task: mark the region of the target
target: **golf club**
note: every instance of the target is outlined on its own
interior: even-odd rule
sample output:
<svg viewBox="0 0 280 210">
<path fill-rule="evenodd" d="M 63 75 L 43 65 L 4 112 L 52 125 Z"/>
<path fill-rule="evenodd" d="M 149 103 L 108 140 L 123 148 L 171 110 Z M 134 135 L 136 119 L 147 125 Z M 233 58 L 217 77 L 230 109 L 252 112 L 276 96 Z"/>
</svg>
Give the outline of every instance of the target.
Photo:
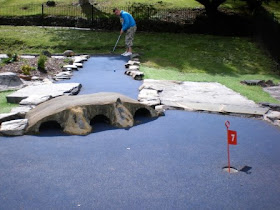
<svg viewBox="0 0 280 210">
<path fill-rule="evenodd" d="M 113 53 L 115 50 L 118 44 L 121 37 L 121 34 L 120 34 L 116 43 L 111 53 Z"/>
<path fill-rule="evenodd" d="M 120 34 L 113 49 L 111 53 L 113 53 L 114 52 L 117 45 L 121 36 L 121 34 Z"/>
</svg>

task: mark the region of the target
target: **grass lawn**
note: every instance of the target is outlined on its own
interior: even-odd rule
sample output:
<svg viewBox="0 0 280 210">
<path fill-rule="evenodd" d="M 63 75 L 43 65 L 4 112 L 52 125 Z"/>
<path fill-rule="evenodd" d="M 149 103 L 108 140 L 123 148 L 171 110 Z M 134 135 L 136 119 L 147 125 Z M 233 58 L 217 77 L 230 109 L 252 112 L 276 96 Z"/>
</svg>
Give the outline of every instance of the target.
<svg viewBox="0 0 280 210">
<path fill-rule="evenodd" d="M 266 80 L 271 79 L 276 83 L 280 83 L 279 70 L 277 74 L 275 64 L 270 58 L 266 51 L 262 50 L 258 45 L 248 38 L 215 36 L 207 35 L 183 34 L 155 33 L 137 32 L 135 39 L 134 51 L 142 55 L 141 59 L 142 63 L 141 69 L 145 72 L 146 78 L 192 81 L 200 81 L 219 82 L 240 93 L 248 98 L 257 102 L 265 101 L 275 103 L 280 103 L 268 95 L 259 87 L 249 87 L 240 84 L 240 81 L 247 79 L 262 79 Z M 0 26 L 0 53 L 16 53 L 21 54 L 34 53 L 38 54 L 44 50 L 48 50 L 52 53 L 63 53 L 65 50 L 70 49 L 77 53 L 100 54 L 109 54 L 113 47 L 119 34 L 114 32 L 83 31 L 61 28 L 20 27 L 8 26 Z M 115 53 L 122 53 L 124 50 L 124 38 L 123 36 L 117 49 Z M 1 112 L 3 109 L 3 102 L 0 102 Z"/>
<path fill-rule="evenodd" d="M 152 5 L 157 8 L 163 8 L 167 9 L 178 8 L 187 8 L 202 7 L 204 6 L 194 0 L 165 0 L 161 1 L 157 0 L 136 0 L 132 1 L 128 0 L 93 0 L 95 1 L 90 1 L 98 4 L 98 6 L 109 7 L 121 7 L 130 5 L 136 3 L 141 3 L 145 4 Z M 1 7 L 18 5 L 39 4 L 46 3 L 46 1 L 44 0 L 0 0 Z M 226 2 L 222 4 L 222 7 L 232 8 L 236 8 L 245 5 L 244 1 L 228 0 Z M 79 1 L 77 0 L 56 0 L 55 2 L 58 4 L 71 4 L 76 3 Z"/>
<path fill-rule="evenodd" d="M 7 91 L 3 92 L 0 92 L 0 114 L 3 113 L 9 113 L 11 109 L 18 106 L 18 104 L 13 104 L 7 103 L 6 98 L 6 96 L 12 93 L 14 91 Z"/>
</svg>

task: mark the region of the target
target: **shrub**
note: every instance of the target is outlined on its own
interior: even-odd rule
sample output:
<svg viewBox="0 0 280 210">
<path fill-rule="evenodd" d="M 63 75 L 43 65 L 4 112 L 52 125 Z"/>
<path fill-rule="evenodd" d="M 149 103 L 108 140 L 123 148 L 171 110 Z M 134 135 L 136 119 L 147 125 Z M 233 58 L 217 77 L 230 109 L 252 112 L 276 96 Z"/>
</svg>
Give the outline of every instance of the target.
<svg viewBox="0 0 280 210">
<path fill-rule="evenodd" d="M 11 54 L 10 53 L 6 55 L 8 55 L 8 58 L 4 58 L 2 62 L 6 64 L 11 63 L 18 61 L 19 61 L 19 55 L 18 57 L 17 53 Z"/>
<path fill-rule="evenodd" d="M 47 62 L 47 57 L 44 55 L 40 54 L 37 65 L 38 70 L 42 72 L 46 72 L 45 65 L 46 60 Z"/>
<path fill-rule="evenodd" d="M 23 65 L 21 68 L 23 74 L 26 75 L 30 75 L 30 71 L 32 70 L 32 67 L 28 65 Z"/>
</svg>

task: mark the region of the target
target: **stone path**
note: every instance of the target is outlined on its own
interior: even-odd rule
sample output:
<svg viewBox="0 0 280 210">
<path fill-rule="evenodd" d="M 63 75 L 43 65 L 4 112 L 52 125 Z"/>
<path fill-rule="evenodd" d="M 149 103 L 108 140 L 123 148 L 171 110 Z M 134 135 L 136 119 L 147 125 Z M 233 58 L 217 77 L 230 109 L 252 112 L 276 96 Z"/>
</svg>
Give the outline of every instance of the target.
<svg viewBox="0 0 280 210">
<path fill-rule="evenodd" d="M 264 115 L 270 109 L 261 107 L 258 105 L 230 89 L 218 83 L 200 82 L 187 82 L 169 81 L 165 81 L 146 79 L 140 89 L 140 93 L 138 99 L 140 102 L 151 105 L 163 105 L 171 107 L 180 108 L 187 110 L 196 111 L 204 111 L 224 113 L 233 113 L 251 115 Z"/>
<path fill-rule="evenodd" d="M 218 83 L 200 82 L 190 82 L 170 81 L 154 80 L 148 79 L 143 81 L 143 83 L 139 89 L 138 101 L 146 105 L 154 106 L 158 112 L 162 113 L 166 109 L 172 108 L 193 111 L 203 111 L 226 114 L 236 114 L 241 115 L 262 117 L 264 119 L 275 125 L 280 126 L 280 111 L 274 109 L 270 106 L 261 106 L 235 92 L 232 90 Z M 75 95 L 79 93 L 81 87 L 81 83 L 70 83 L 30 85 L 15 92 L 6 97 L 9 103 L 18 103 L 23 106 L 17 108 L 20 110 L 12 110 L 12 113 L 8 114 L 0 114 L 0 122 L 3 122 L 2 125 L 7 121 L 25 117 L 25 113 L 39 104 L 56 97 L 67 94 Z M 132 76 L 132 79 L 141 80 L 144 75 L 140 70 L 140 61 L 132 59 L 125 64 L 126 69 L 125 74 Z M 57 75 L 55 80 L 68 79 L 73 76 L 72 72 L 73 70 L 78 70 L 78 66 L 72 66 L 68 65 L 63 68 L 64 71 Z M 278 86 L 266 88 L 264 89 L 272 94 L 273 92 L 275 98 L 280 97 L 280 91 Z M 83 62 L 87 60 L 88 56 L 84 56 L 74 58 L 74 62 L 82 65 Z M 104 83 L 102 83 L 102 87 L 104 90 Z M 111 74 L 114 75 L 114 80 L 116 74 Z M 96 71 L 92 72 L 96 74 Z"/>
</svg>

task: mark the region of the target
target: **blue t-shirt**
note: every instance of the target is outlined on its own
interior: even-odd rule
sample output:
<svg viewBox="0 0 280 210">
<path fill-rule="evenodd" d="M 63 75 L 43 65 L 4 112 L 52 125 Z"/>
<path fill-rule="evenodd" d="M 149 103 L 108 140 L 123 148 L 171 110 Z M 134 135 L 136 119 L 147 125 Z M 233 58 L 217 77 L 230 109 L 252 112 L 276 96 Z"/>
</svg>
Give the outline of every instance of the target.
<svg viewBox="0 0 280 210">
<path fill-rule="evenodd" d="M 130 13 L 129 15 L 129 13 L 122 10 L 120 14 L 120 17 L 124 19 L 123 20 L 122 30 L 125 31 L 131 27 L 136 26 L 136 23 L 134 19 Z"/>
</svg>

